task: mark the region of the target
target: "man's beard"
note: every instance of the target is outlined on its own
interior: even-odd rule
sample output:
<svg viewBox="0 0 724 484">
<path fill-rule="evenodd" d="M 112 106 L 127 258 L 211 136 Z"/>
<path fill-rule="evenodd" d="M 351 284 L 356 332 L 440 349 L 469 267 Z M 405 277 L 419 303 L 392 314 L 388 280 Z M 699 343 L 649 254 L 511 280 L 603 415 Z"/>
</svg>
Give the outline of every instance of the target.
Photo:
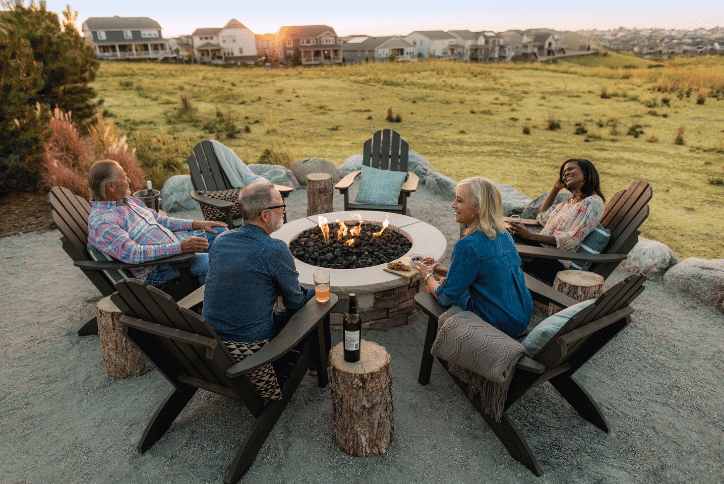
<svg viewBox="0 0 724 484">
<path fill-rule="evenodd" d="M 274 220 L 272 224 L 272 232 L 278 231 L 283 225 L 283 217 L 279 216 L 278 218 L 275 213 L 274 218 Z"/>
</svg>

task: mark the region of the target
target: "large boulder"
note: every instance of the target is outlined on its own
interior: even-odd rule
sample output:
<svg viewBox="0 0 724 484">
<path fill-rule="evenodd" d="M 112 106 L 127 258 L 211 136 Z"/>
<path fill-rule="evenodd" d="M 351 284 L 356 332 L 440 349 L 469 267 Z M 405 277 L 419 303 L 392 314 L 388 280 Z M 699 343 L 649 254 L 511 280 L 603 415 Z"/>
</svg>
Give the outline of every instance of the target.
<svg viewBox="0 0 724 484">
<path fill-rule="evenodd" d="M 362 165 L 362 155 L 358 154 L 351 156 L 340 165 L 339 170 L 341 176 L 345 176 L 348 174 L 361 169 Z"/>
<path fill-rule="evenodd" d="M 291 164 L 290 169 L 298 181 L 302 186 L 306 186 L 307 182 L 307 175 L 311 173 L 325 173 L 331 175 L 332 183 L 335 184 L 340 181 L 342 177 L 338 168 L 329 160 L 321 158 L 309 158 L 307 159 L 297 160 Z"/>
<path fill-rule="evenodd" d="M 652 240 L 640 237 L 637 243 L 628 255 L 628 258 L 621 263 L 619 267 L 622 271 L 630 274 L 639 273 L 646 275 L 648 277 L 657 276 L 661 276 L 670 268 L 679 262 L 678 258 L 668 246 L 662 243 Z"/>
<path fill-rule="evenodd" d="M 509 216 L 513 214 L 519 214 L 524 211 L 527 206 L 531 203 L 531 199 L 518 191 L 512 187 L 502 183 L 498 183 L 497 185 L 501 192 L 503 204 L 503 212 L 505 216 Z"/>
<path fill-rule="evenodd" d="M 546 193 L 538 197 L 527 205 L 524 210 L 520 213 L 521 219 L 535 219 L 540 210 L 540 208 L 550 192 L 546 192 Z M 567 192 L 563 193 L 559 193 L 554 201 L 554 205 L 556 205 L 571 198 L 571 194 Z"/>
<path fill-rule="evenodd" d="M 448 177 L 437 172 L 433 171 L 424 178 L 421 178 L 421 183 L 424 185 L 433 193 L 451 201 L 455 196 L 455 189 L 457 182 Z"/>
<path fill-rule="evenodd" d="M 194 189 L 189 175 L 175 175 L 166 180 L 161 191 L 163 210 L 170 212 L 195 210 L 199 208 L 198 203 L 190 197 L 190 192 Z"/>
<path fill-rule="evenodd" d="M 280 165 L 260 164 L 251 164 L 247 167 L 255 174 L 261 176 L 273 183 L 278 185 L 296 188 L 299 186 L 299 182 L 292 171 Z"/>
<path fill-rule="evenodd" d="M 664 276 L 664 283 L 682 291 L 688 292 L 692 295 L 715 304 L 721 309 L 724 299 L 724 259 L 707 260 L 695 258 L 687 258 L 667 271 Z"/>
</svg>

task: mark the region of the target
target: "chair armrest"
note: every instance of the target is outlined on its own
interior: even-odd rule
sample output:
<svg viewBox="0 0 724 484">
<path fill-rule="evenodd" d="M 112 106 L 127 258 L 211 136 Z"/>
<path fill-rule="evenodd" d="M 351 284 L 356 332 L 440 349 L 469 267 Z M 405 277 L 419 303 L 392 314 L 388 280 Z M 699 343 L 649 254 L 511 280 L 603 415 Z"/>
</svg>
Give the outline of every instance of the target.
<svg viewBox="0 0 724 484">
<path fill-rule="evenodd" d="M 561 307 L 567 308 L 580 302 L 556 290 L 528 274 L 524 274 L 525 278 L 525 282 L 527 287 L 531 293 L 534 300 L 543 303 L 553 303 Z"/>
<path fill-rule="evenodd" d="M 177 302 L 178 306 L 185 308 L 190 309 L 202 303 L 204 298 L 204 290 L 205 286 L 201 286 Z"/>
<path fill-rule="evenodd" d="M 598 262 L 596 263 L 622 261 L 628 258 L 628 254 L 590 254 L 561 250 L 561 249 L 523 245 L 516 245 L 516 248 L 521 258 L 525 260 L 533 257 L 537 257 L 551 259 L 557 259 L 586 262 Z"/>
<path fill-rule="evenodd" d="M 516 364 L 516 369 L 527 371 L 533 373 L 540 374 L 545 373 L 546 367 L 540 363 L 524 355 L 520 358 Z"/>
<path fill-rule="evenodd" d="M 320 303 L 313 298 L 295 313 L 283 330 L 259 351 L 231 367 L 226 371 L 226 375 L 231 378 L 246 374 L 272 362 L 282 357 L 296 346 L 331 312 L 338 300 L 338 296 L 330 292 L 330 299 L 325 303 Z"/>
<path fill-rule="evenodd" d="M 354 180 L 361 172 L 361 170 L 357 170 L 357 171 L 350 173 L 347 175 L 335 185 L 335 188 L 341 191 L 345 191 L 353 184 Z"/>
<path fill-rule="evenodd" d="M 176 255 L 156 260 L 138 263 L 127 263 L 120 261 L 75 261 L 74 265 L 82 269 L 99 271 L 106 270 L 110 270 L 127 269 L 133 267 L 139 267 L 156 266 L 164 264 L 178 264 L 182 266 L 186 265 L 190 265 L 191 261 L 195 258 L 195 253 L 191 252 Z"/>
<path fill-rule="evenodd" d="M 542 227 L 542 226 L 538 221 L 537 219 L 519 219 L 520 222 L 527 226 L 532 227 Z M 503 221 L 506 222 L 511 222 L 513 218 L 509 217 L 503 217 Z"/>
<path fill-rule="evenodd" d="M 415 304 L 422 309 L 424 313 L 431 317 L 433 317 L 437 320 L 448 308 L 441 306 L 432 293 L 426 292 L 421 292 L 415 295 L 414 300 Z"/>
<path fill-rule="evenodd" d="M 408 170 L 408 175 L 407 179 L 402 186 L 401 189 L 402 192 L 415 192 L 419 182 L 419 177 L 414 173 Z"/>
<path fill-rule="evenodd" d="M 209 205 L 222 210 L 230 209 L 236 204 L 233 202 L 231 202 L 214 198 L 199 194 L 197 191 L 193 190 L 189 193 L 193 199 L 202 204 Z"/>
</svg>

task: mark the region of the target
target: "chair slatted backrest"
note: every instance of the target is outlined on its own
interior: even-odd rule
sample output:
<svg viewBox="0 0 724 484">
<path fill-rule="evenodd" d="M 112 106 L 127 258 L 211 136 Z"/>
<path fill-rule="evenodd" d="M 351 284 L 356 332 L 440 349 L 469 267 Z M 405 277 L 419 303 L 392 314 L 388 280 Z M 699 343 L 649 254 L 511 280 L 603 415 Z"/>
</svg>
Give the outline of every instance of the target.
<svg viewBox="0 0 724 484">
<path fill-rule="evenodd" d="M 637 274 L 629 277 L 610 288 L 591 305 L 583 309 L 575 315 L 539 350 L 534 359 L 550 369 L 560 365 L 572 358 L 588 339 L 594 336 L 595 332 L 570 342 L 564 337 L 571 334 L 575 330 L 584 330 L 589 323 L 593 327 L 605 318 L 613 318 L 617 320 L 627 317 L 633 310 L 628 306 L 644 289 L 645 276 Z"/>
<path fill-rule="evenodd" d="M 187 161 L 190 171 L 192 183 L 195 190 L 210 191 L 218 191 L 227 190 L 233 188 L 225 173 L 222 170 L 212 144 L 209 140 L 205 140 L 195 146 L 192 154 Z"/>
<path fill-rule="evenodd" d="M 652 189 L 646 181 L 633 182 L 628 189 L 616 193 L 606 204 L 601 224 L 611 231 L 610 242 L 602 253 L 627 253 L 634 247 L 638 240 L 639 228 L 649 215 L 650 209 L 648 203 L 652 197 Z M 618 262 L 614 263 L 605 263 L 593 264 L 588 271 L 599 274 L 606 278 L 618 266 Z"/>
<path fill-rule="evenodd" d="M 88 236 L 88 220 L 92 207 L 89 201 L 72 193 L 69 189 L 62 187 L 54 187 L 49 191 L 48 200 L 51 206 L 51 219 L 62 234 L 63 248 L 73 261 L 93 261 L 87 250 Z M 89 279 L 97 288 L 103 296 L 110 296 L 114 291 L 113 283 L 104 272 L 84 270 L 84 272 Z"/>
<path fill-rule="evenodd" d="M 236 363 L 228 350 L 204 318 L 190 310 L 180 307 L 168 294 L 135 280 L 118 282 L 112 300 L 124 315 L 120 320 L 127 328 L 127 336 L 146 354 L 173 385 L 178 387 L 178 382 L 241 399 L 255 416 L 264 405 L 264 400 L 246 377 L 230 379 L 224 373 Z M 176 331 L 160 331 L 159 327 L 171 328 Z"/>
<path fill-rule="evenodd" d="M 378 169 L 402 172 L 407 172 L 409 163 L 409 146 L 407 142 L 403 140 L 397 132 L 389 129 L 384 129 L 374 133 L 372 138 L 366 141 L 363 148 L 363 165 Z"/>
</svg>

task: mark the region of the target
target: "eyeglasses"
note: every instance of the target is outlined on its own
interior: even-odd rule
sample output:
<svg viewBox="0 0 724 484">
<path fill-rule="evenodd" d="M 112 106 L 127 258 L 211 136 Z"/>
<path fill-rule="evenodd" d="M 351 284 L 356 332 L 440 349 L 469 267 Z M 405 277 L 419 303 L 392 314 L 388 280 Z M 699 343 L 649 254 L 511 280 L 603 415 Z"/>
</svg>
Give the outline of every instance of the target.
<svg viewBox="0 0 724 484">
<path fill-rule="evenodd" d="M 282 205 L 273 206 L 262 209 L 262 211 L 260 213 L 264 211 L 265 210 L 271 210 L 279 208 L 282 208 L 282 212 L 286 212 L 286 204 L 282 204 Z"/>
</svg>

